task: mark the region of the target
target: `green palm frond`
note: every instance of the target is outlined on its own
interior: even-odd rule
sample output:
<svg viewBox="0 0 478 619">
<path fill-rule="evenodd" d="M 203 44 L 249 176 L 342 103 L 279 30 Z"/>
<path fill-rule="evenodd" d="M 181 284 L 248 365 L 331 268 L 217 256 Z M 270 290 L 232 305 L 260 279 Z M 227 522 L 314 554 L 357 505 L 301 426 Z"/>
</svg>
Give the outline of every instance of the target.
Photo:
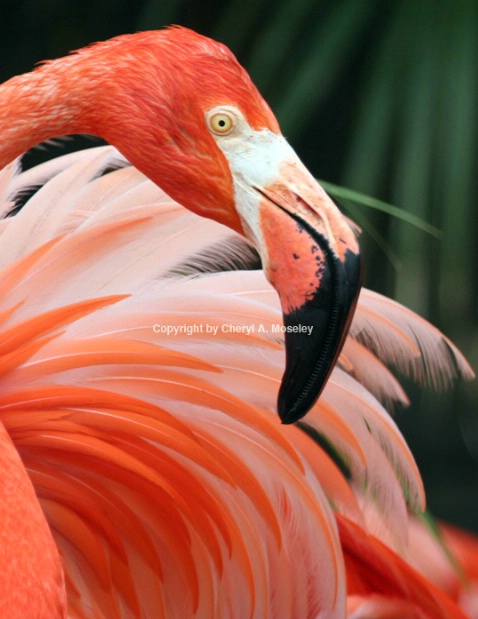
<svg viewBox="0 0 478 619">
<path fill-rule="evenodd" d="M 360 211 L 363 206 L 377 210 L 412 226 L 420 230 L 437 238 L 442 238 L 443 234 L 438 228 L 430 224 L 421 218 L 406 210 L 363 193 L 322 180 L 319 181 L 323 188 L 340 202 L 345 200 L 353 205 L 350 208 L 351 216 L 360 217 Z"/>
</svg>

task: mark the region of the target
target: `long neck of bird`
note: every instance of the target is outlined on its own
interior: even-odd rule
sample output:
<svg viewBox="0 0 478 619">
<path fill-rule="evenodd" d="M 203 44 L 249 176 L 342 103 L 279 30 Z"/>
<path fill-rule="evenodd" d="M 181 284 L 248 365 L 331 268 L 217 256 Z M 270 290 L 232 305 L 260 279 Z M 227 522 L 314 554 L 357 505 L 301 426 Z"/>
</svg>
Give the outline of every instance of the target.
<svg viewBox="0 0 478 619">
<path fill-rule="evenodd" d="M 84 133 L 100 137 L 118 148 L 128 160 L 157 184 L 161 181 L 160 170 L 151 154 L 154 148 L 161 149 L 167 137 L 166 131 L 151 137 L 151 126 L 157 127 L 156 120 L 168 96 L 162 88 L 167 79 L 167 72 L 157 58 L 162 56 L 162 45 L 156 44 L 154 51 L 157 55 L 153 64 L 148 67 L 150 75 L 154 76 L 154 96 L 149 94 L 153 89 L 140 89 L 144 82 L 142 71 L 147 61 L 140 53 L 135 56 L 129 52 L 129 39 L 120 39 L 99 43 L 62 58 L 45 63 L 31 72 L 13 78 L 0 86 L 0 169 L 36 145 L 46 140 L 72 134 Z M 157 140 L 152 147 L 152 139 Z M 144 156 L 146 151 L 151 157 Z"/>
<path fill-rule="evenodd" d="M 42 141 L 71 134 L 83 133 L 98 136 L 117 148 L 127 160 L 175 200 L 199 215 L 210 217 L 242 233 L 242 225 L 234 206 L 232 177 L 226 161 L 203 125 L 203 101 L 198 99 L 203 92 L 194 79 L 199 69 L 189 61 L 189 51 L 196 64 L 202 62 L 204 42 L 198 35 L 181 35 L 190 43 L 192 38 L 194 50 L 171 46 L 171 34 L 166 31 L 123 36 L 85 48 L 69 56 L 48 62 L 30 73 L 15 77 L 0 86 L 0 169 Z M 209 74 L 217 62 L 233 76 L 253 98 L 259 99 L 232 59 L 214 48 L 205 56 Z M 222 80 L 222 89 L 228 91 L 228 83 Z M 178 74 L 183 80 L 178 88 Z"/>
<path fill-rule="evenodd" d="M 94 103 L 91 96 L 101 82 L 101 72 L 97 69 L 85 78 L 80 57 L 74 55 L 47 64 L 30 73 L 14 77 L 0 86 L 0 169 L 38 143 L 51 138 L 76 133 L 94 133 L 95 129 L 90 112 Z M 85 81 L 89 84 L 90 92 L 84 91 Z M 106 74 L 103 79 L 109 79 Z M 106 66 L 103 73 L 107 73 Z"/>
</svg>

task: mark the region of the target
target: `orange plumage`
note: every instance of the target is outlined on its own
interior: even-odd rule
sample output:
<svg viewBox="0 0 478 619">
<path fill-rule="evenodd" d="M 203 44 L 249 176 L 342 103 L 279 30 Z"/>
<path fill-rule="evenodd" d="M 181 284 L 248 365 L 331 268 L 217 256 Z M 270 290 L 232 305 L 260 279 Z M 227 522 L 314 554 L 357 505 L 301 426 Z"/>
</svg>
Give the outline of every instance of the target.
<svg viewBox="0 0 478 619">
<path fill-rule="evenodd" d="M 222 618 L 286 619 L 330 617 L 464 617 L 458 595 L 448 597 L 410 566 L 407 552 L 410 511 L 424 507 L 424 493 L 416 465 L 396 426 L 379 401 L 404 400 L 406 395 L 384 364 L 393 363 L 420 380 L 449 382 L 457 371 L 468 377 L 473 373 L 459 352 L 425 321 L 391 301 L 363 290 L 349 337 L 321 398 L 300 425 L 281 426 L 274 407 L 283 366 L 280 302 L 261 271 L 247 269 L 251 245 L 230 229 L 185 210 L 124 161 L 110 146 L 63 157 L 18 175 L 11 164 L 0 173 L 0 192 L 5 216 L 14 198 L 29 187 L 42 185 L 15 216 L 1 220 L 0 377 L 1 458 L 10 479 L 0 487 L 1 542 L 0 567 L 8 577 L 0 596 L 0 616 L 47 618 Z M 271 130 L 277 129 L 253 89 L 250 124 L 257 129 L 264 118 Z M 68 59 L 72 64 L 102 50 L 100 45 Z M 246 106 L 251 86 L 243 73 Z M 228 270 L 230 261 L 241 264 L 241 270 Z M 119 160 L 121 168 L 104 173 Z"/>
</svg>

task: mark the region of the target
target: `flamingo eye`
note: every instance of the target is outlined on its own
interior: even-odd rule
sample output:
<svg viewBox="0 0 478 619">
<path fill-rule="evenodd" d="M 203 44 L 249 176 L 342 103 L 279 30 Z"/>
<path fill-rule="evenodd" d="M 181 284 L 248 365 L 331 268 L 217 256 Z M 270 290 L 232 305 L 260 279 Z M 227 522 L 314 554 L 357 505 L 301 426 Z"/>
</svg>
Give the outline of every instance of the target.
<svg viewBox="0 0 478 619">
<path fill-rule="evenodd" d="M 217 135 L 227 135 L 233 131 L 235 125 L 235 121 L 232 115 L 223 111 L 214 113 L 208 118 L 208 124 L 211 131 Z"/>
</svg>

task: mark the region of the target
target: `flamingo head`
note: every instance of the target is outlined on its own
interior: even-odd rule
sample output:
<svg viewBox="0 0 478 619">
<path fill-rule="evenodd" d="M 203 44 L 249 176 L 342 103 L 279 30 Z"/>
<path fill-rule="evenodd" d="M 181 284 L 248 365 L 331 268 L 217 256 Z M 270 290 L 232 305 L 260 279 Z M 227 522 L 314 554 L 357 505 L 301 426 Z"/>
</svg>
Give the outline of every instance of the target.
<svg viewBox="0 0 478 619">
<path fill-rule="evenodd" d="M 125 70 L 117 75 L 113 111 L 109 102 L 107 114 L 114 115 L 115 107 L 123 117 L 125 108 L 131 121 L 131 138 L 123 123 L 110 122 L 108 140 L 119 148 L 128 159 L 176 200 L 194 212 L 227 225 L 250 239 L 259 252 L 267 278 L 280 295 L 285 328 L 286 368 L 279 393 L 278 410 L 283 422 L 290 423 L 302 417 L 316 401 L 337 359 L 346 336 L 360 288 L 361 262 L 358 244 L 353 231 L 334 203 L 307 170 L 280 132 L 278 122 L 245 71 L 226 47 L 186 29 L 173 28 L 160 32 L 121 37 L 113 41 L 130 40 L 126 53 L 117 52 L 116 67 L 124 61 Z M 132 70 L 133 57 L 139 64 Z"/>
</svg>

